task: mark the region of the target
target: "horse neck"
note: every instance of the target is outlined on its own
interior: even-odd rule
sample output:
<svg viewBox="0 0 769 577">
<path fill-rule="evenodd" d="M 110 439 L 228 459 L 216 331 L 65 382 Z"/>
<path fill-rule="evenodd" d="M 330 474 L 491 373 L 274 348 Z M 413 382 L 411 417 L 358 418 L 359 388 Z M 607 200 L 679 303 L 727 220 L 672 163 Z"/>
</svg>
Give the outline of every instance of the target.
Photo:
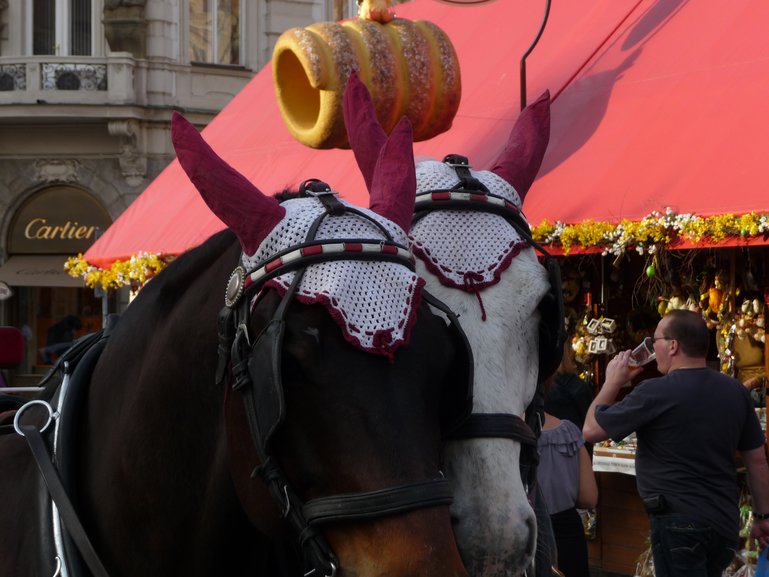
<svg viewBox="0 0 769 577">
<path fill-rule="evenodd" d="M 539 314 L 536 307 L 548 288 L 544 269 L 537 261 L 533 250 L 529 249 L 515 257 L 508 269 L 503 272 L 499 282 L 476 294 L 445 286 L 418 261 L 419 273 L 426 280 L 426 289 L 442 300 L 457 314 L 471 346 L 474 359 L 474 413 L 486 412 L 522 414 L 534 394 L 537 379 L 538 331 Z M 484 321 L 481 303 L 487 317 Z"/>
</svg>

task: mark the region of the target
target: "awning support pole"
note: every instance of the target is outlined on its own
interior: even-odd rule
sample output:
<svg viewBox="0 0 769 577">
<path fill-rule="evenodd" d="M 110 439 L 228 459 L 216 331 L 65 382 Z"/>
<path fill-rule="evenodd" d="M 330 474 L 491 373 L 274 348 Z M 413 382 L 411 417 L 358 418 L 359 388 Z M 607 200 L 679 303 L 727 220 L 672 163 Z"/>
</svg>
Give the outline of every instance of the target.
<svg viewBox="0 0 769 577">
<path fill-rule="evenodd" d="M 551 3 L 551 0 L 546 0 L 545 14 L 537 34 L 533 42 L 521 58 L 520 65 L 520 79 L 521 101 L 521 111 L 525 108 L 527 101 L 526 74 L 526 59 L 534 49 L 541 37 L 545 28 L 549 15 Z"/>
</svg>

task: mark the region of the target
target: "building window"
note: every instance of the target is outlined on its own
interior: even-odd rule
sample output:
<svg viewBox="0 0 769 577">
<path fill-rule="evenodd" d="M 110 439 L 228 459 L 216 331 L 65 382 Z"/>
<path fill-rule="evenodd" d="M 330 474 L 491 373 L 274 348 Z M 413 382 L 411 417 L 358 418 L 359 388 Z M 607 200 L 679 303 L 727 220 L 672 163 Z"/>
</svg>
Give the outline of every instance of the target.
<svg viewBox="0 0 769 577">
<path fill-rule="evenodd" d="M 92 54 L 93 18 L 92 0 L 32 0 L 32 54 L 37 55 L 65 55 L 79 56 Z"/>
<path fill-rule="evenodd" d="M 190 0 L 189 27 L 190 46 L 189 53 L 189 61 L 228 65 L 241 65 L 240 26 L 241 0 Z"/>
</svg>

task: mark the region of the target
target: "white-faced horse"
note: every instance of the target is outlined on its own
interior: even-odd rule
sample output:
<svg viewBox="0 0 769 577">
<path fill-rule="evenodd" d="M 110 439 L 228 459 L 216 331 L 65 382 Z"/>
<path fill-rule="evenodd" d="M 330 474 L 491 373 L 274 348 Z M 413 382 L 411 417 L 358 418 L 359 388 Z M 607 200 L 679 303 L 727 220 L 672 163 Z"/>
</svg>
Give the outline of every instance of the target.
<svg viewBox="0 0 769 577">
<path fill-rule="evenodd" d="M 522 418 L 534 398 L 538 383 L 555 371 L 562 352 L 563 326 L 558 267 L 551 259 L 549 271 L 538 261 L 521 208 L 523 195 L 528 191 L 540 166 L 549 137 L 549 94 L 545 94 L 521 113 L 504 150 L 491 171 L 473 171 L 462 156 L 448 156 L 445 162 L 427 161 L 417 164 L 417 194 L 415 217 L 410 233 L 413 251 L 418 258 L 418 273 L 425 279 L 427 290 L 450 307 L 457 317 L 471 345 L 474 361 L 473 414 L 460 430 L 452 432 L 445 446 L 444 469 L 456 492 L 451 510 L 457 542 L 470 576 L 498 577 L 522 574 L 531 563 L 535 549 L 538 525 L 527 494 L 533 479 L 531 474 L 536 461 L 536 435 Z M 358 133 L 349 135 L 360 167 L 375 163 L 377 146 L 387 136 L 376 130 L 376 123 L 359 118 L 374 114 L 366 103 L 367 95 L 363 86 L 357 92 L 348 88 L 346 111 L 349 126 L 362 127 Z M 368 141 L 369 155 L 360 141 Z"/>
</svg>

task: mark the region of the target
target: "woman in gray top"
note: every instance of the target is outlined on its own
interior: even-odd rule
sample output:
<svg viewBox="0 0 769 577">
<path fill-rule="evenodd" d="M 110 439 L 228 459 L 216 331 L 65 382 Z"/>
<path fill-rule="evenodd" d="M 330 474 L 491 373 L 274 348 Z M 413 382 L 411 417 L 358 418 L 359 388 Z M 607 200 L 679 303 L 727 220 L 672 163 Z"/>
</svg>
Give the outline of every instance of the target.
<svg viewBox="0 0 769 577">
<path fill-rule="evenodd" d="M 567 577 L 589 577 L 587 545 L 581 518 L 576 508 L 593 508 L 597 505 L 598 490 L 590 459 L 580 430 L 572 421 L 558 419 L 546 412 L 544 425 L 538 443 L 540 461 L 538 467 L 538 480 L 549 512 L 558 551 L 558 569 Z"/>
</svg>

